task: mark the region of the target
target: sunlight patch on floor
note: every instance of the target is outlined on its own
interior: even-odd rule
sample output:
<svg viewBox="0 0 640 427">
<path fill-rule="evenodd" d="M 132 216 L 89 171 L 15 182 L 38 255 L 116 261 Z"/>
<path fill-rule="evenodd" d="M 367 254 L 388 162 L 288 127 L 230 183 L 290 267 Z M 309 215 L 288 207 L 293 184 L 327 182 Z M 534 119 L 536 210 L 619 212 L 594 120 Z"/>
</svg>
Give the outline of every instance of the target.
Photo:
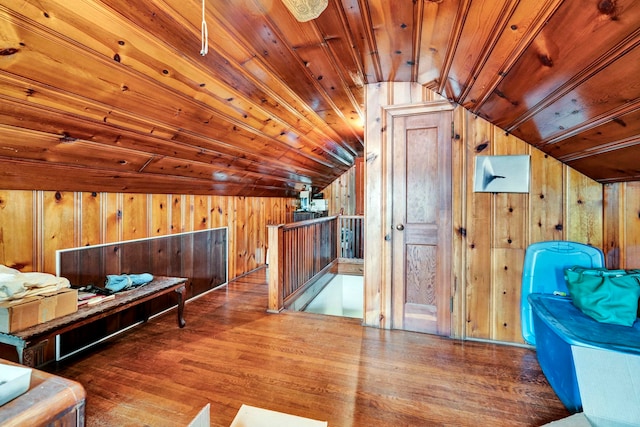
<svg viewBox="0 0 640 427">
<path fill-rule="evenodd" d="M 350 275 L 337 275 L 334 279 L 329 282 L 321 292 L 309 303 L 304 311 L 313 313 L 356 318 L 363 318 L 363 277 Z"/>
</svg>

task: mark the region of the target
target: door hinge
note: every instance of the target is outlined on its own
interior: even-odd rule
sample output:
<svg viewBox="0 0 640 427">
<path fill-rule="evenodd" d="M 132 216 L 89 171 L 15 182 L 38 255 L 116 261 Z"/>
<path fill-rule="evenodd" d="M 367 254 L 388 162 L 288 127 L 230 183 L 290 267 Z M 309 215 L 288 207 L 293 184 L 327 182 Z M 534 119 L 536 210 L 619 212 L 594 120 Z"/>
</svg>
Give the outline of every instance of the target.
<svg viewBox="0 0 640 427">
<path fill-rule="evenodd" d="M 452 297 L 450 297 L 450 312 L 453 312 L 454 300 L 454 298 Z"/>
</svg>

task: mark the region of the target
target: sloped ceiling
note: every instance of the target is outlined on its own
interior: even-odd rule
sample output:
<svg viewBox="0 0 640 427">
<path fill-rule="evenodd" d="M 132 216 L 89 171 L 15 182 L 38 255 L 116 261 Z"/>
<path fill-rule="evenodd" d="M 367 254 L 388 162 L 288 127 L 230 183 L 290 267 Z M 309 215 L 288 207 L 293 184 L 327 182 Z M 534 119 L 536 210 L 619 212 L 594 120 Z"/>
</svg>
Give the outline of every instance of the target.
<svg viewBox="0 0 640 427">
<path fill-rule="evenodd" d="M 417 82 L 459 104 L 602 183 L 640 179 L 640 66 L 640 1 L 590 0 L 491 1 L 465 0 L 332 0 L 317 20 L 298 23 L 279 0 L 204 0 L 208 53 L 202 56 L 203 2 L 191 0 L 11 0 L 0 3 L 0 189 L 28 189 L 275 196 L 292 196 L 304 185 L 322 188 L 349 169 L 364 150 L 364 85 L 388 81 Z"/>
</svg>

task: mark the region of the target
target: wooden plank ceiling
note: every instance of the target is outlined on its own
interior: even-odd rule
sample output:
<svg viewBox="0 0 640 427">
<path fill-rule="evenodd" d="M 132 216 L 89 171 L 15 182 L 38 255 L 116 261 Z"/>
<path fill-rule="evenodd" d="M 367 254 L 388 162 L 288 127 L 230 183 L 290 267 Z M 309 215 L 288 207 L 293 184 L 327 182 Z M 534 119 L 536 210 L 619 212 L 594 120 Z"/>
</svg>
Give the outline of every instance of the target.
<svg viewBox="0 0 640 427">
<path fill-rule="evenodd" d="M 296 21 L 280 0 L 204 0 L 209 53 L 201 55 L 202 2 L 194 0 L 11 0 L 0 3 L 0 188 L 264 196 L 293 196 L 303 185 L 321 189 L 352 166 L 356 157 L 364 155 L 364 85 L 390 81 L 419 82 L 602 183 L 640 179 L 640 46 L 640 0 L 501 0 L 332 0 L 318 19 L 303 23 Z"/>
</svg>

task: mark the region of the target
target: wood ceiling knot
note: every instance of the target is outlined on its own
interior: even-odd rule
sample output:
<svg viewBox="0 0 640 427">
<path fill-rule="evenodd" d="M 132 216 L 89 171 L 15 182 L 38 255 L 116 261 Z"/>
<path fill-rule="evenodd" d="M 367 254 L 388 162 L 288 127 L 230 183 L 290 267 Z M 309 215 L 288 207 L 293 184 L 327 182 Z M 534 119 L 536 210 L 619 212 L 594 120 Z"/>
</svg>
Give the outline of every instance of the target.
<svg viewBox="0 0 640 427">
<path fill-rule="evenodd" d="M 10 56 L 15 54 L 19 52 L 19 49 L 15 48 L 2 48 L 4 49 L 0 49 L 0 56 Z"/>
<path fill-rule="evenodd" d="M 616 4 L 616 2 L 611 0 L 603 0 L 599 1 L 597 6 L 599 11 L 603 14 L 608 15 L 613 15 L 615 14 L 617 9 Z"/>
</svg>

